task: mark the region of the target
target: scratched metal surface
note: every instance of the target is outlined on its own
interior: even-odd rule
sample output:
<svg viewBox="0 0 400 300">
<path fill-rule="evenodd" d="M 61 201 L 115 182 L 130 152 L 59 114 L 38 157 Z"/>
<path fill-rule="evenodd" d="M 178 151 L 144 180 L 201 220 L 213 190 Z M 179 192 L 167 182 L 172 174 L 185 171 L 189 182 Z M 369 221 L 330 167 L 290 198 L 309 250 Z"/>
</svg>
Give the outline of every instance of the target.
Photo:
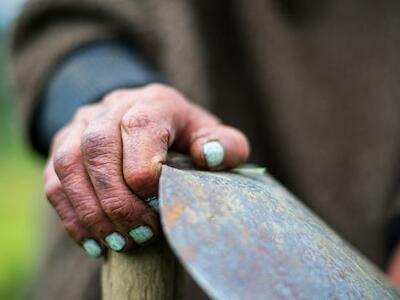
<svg viewBox="0 0 400 300">
<path fill-rule="evenodd" d="M 385 299 L 400 299 L 399 295 L 385 282 L 381 273 L 365 259 L 348 245 L 282 186 L 267 175 L 254 179 L 235 174 L 179 170 L 164 165 L 160 182 L 160 198 L 162 221 L 167 238 L 176 253 L 189 272 L 203 289 L 214 299 Z"/>
</svg>

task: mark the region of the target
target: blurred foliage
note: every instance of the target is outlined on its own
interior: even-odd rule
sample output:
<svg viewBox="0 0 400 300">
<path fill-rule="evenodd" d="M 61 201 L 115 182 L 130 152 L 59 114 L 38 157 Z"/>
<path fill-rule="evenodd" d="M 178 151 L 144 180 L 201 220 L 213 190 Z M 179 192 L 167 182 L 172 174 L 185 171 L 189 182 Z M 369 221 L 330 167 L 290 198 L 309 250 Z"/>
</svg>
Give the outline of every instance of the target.
<svg viewBox="0 0 400 300">
<path fill-rule="evenodd" d="M 21 130 L 19 130 L 14 112 L 15 108 L 9 92 L 6 77 L 6 64 L 4 36 L 0 33 L 0 152 L 0 273 L 0 299 L 21 299 L 32 274 L 38 255 L 38 242 L 40 238 L 39 230 L 40 226 L 40 190 L 41 174 L 40 167 L 28 151 L 22 140 Z"/>
</svg>

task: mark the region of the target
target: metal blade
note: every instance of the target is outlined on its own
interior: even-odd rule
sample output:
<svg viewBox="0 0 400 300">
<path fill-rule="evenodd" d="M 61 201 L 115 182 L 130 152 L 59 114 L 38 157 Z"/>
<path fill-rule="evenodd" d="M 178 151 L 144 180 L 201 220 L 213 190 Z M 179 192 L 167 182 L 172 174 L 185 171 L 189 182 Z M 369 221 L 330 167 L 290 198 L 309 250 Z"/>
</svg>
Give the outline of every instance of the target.
<svg viewBox="0 0 400 300">
<path fill-rule="evenodd" d="M 260 175 L 256 179 L 230 173 L 216 173 L 176 169 L 168 166 L 163 166 L 159 193 L 162 221 L 165 233 L 171 246 L 187 270 L 211 298 L 218 299 L 400 299 L 399 295 L 378 270 L 343 240 L 290 193 L 269 176 Z"/>
</svg>

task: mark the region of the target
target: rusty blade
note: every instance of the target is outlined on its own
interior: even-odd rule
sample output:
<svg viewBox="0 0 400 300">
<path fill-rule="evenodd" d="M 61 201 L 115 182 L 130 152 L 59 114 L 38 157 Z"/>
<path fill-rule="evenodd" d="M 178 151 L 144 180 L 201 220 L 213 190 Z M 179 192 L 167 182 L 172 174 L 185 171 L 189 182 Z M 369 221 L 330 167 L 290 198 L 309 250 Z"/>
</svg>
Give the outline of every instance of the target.
<svg viewBox="0 0 400 300">
<path fill-rule="evenodd" d="M 260 175 L 257 180 L 232 173 L 216 173 L 175 169 L 167 166 L 163 166 L 160 184 L 160 202 L 163 227 L 170 244 L 181 261 L 188 271 L 209 296 L 215 299 L 400 299 L 399 295 L 385 280 L 382 275 L 375 267 L 352 248 L 290 193 L 268 175 Z"/>
</svg>

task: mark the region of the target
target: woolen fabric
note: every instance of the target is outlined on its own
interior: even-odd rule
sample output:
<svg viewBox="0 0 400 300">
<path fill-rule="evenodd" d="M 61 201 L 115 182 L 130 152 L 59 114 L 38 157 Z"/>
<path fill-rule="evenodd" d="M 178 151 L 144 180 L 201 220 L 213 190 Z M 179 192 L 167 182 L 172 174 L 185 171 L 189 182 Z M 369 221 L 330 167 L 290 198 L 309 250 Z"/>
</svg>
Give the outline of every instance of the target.
<svg viewBox="0 0 400 300">
<path fill-rule="evenodd" d="M 241 129 L 249 136 L 252 147 L 251 161 L 263 165 L 347 240 L 382 268 L 387 257 L 385 246 L 386 226 L 393 216 L 397 216 L 400 210 L 399 185 L 400 145 L 399 135 L 400 131 L 400 2 L 395 0 L 323 0 L 319 1 L 299 0 L 238 0 L 234 1 L 192 0 L 33 0 L 28 3 L 15 25 L 10 48 L 11 68 L 16 94 L 25 124 L 28 129 L 35 106 L 57 62 L 77 47 L 96 40 L 119 39 L 131 44 L 180 91 L 193 101 L 211 110 L 225 122 Z"/>
</svg>

